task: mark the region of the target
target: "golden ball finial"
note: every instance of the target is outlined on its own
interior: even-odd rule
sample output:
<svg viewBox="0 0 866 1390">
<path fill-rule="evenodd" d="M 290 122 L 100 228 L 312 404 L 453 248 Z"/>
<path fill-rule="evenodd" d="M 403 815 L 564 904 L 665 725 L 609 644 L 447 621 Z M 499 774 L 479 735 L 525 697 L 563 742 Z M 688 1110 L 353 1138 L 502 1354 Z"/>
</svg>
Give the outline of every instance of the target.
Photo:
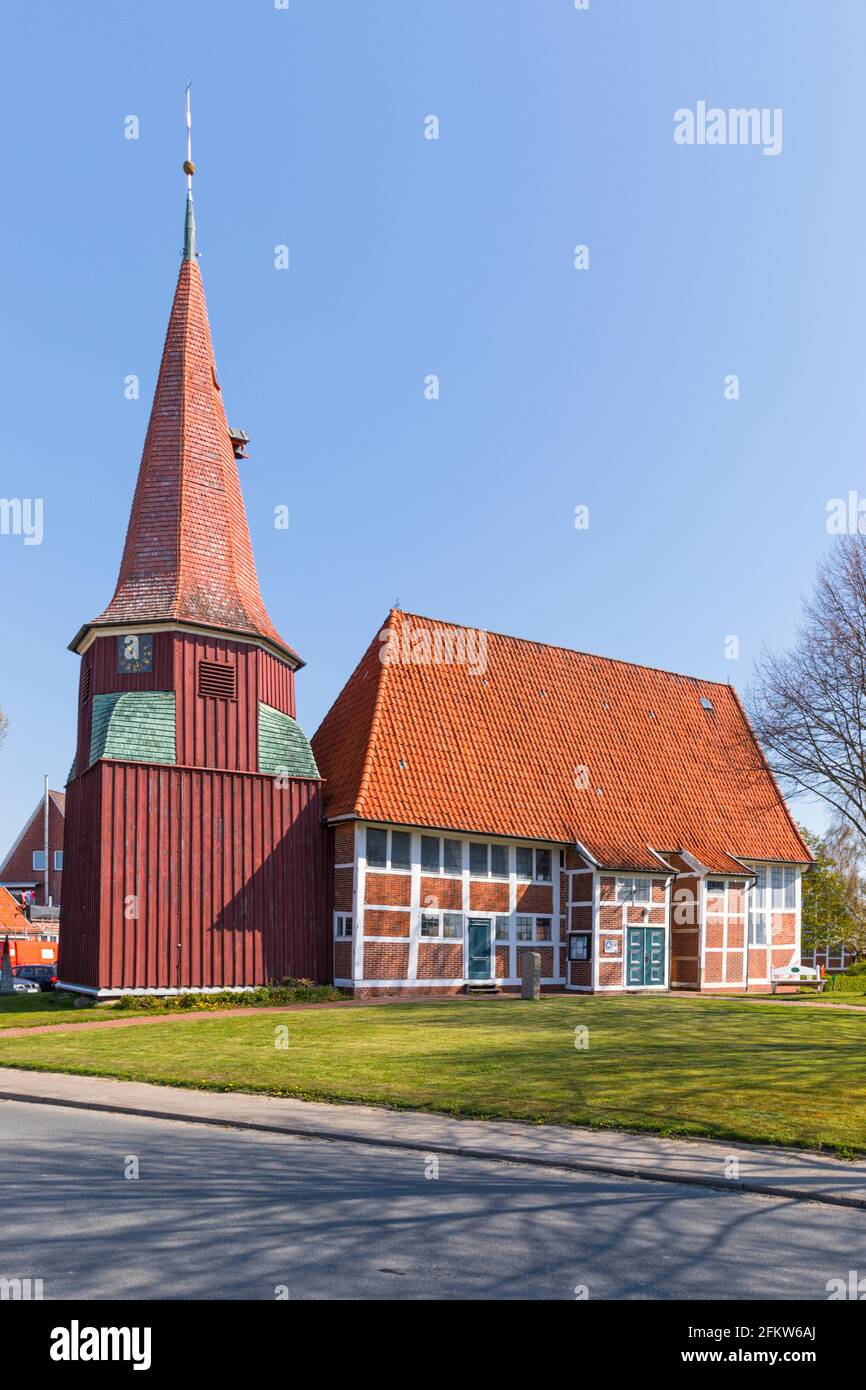
<svg viewBox="0 0 866 1390">
<path fill-rule="evenodd" d="M 185 160 L 183 164 L 183 172 L 189 176 L 195 175 L 195 164 L 190 160 Z"/>
</svg>

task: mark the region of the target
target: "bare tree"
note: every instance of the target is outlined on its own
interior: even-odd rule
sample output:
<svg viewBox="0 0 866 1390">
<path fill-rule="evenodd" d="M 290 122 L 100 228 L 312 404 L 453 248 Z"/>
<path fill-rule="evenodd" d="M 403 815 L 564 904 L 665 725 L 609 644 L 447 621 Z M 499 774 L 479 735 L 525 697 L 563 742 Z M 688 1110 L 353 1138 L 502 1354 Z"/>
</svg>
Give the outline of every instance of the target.
<svg viewBox="0 0 866 1390">
<path fill-rule="evenodd" d="M 9 722 L 8 718 L 0 707 L 0 746 L 2 746 L 8 732 Z"/>
<path fill-rule="evenodd" d="M 866 536 L 841 537 L 820 567 L 793 646 L 786 654 L 763 653 L 748 701 L 754 726 L 770 765 L 787 792 L 806 792 L 820 798 L 832 808 L 835 821 L 851 825 L 862 845 L 866 840 Z"/>
</svg>

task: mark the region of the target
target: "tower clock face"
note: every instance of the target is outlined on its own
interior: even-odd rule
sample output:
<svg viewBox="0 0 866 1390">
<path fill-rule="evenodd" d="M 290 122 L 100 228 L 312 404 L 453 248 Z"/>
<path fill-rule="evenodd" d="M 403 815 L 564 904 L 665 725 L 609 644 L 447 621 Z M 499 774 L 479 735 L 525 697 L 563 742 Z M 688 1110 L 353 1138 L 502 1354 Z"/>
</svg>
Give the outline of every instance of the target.
<svg viewBox="0 0 866 1390">
<path fill-rule="evenodd" d="M 153 639 L 151 635 L 138 633 L 117 636 L 117 669 L 119 674 L 148 673 L 152 671 L 153 653 Z"/>
</svg>

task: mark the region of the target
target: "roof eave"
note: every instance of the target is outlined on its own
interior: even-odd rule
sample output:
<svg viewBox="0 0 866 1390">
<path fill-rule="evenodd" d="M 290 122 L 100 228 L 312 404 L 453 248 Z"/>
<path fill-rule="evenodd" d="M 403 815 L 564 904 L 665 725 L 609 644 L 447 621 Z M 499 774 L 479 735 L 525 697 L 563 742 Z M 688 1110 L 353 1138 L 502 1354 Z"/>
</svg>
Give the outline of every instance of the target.
<svg viewBox="0 0 866 1390">
<path fill-rule="evenodd" d="M 274 641 L 263 634 L 198 622 L 193 623 L 174 619 L 163 619 L 152 621 L 136 619 L 127 624 L 94 621 L 84 624 L 78 631 L 68 645 L 68 650 L 82 656 L 91 643 L 85 640 L 91 633 L 95 636 L 122 635 L 131 632 L 181 631 L 209 635 L 221 635 L 232 641 L 241 641 L 261 646 L 289 664 L 295 672 L 307 665 L 302 658 L 290 648 Z"/>
</svg>

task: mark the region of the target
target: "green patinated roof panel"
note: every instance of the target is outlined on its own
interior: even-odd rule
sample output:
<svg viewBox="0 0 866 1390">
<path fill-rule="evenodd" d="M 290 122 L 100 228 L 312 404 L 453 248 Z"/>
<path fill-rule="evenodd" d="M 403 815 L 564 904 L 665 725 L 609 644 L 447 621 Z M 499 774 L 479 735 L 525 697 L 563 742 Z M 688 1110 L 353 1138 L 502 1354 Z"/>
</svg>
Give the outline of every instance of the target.
<svg viewBox="0 0 866 1390">
<path fill-rule="evenodd" d="M 93 699 L 91 736 L 89 762 L 90 766 L 99 758 L 176 764 L 176 717 L 174 692 L 133 691 L 95 695 Z"/>
<path fill-rule="evenodd" d="M 258 708 L 259 756 L 259 772 L 273 776 L 283 775 L 319 779 L 319 773 L 309 742 L 297 722 L 291 717 L 266 704 L 260 702 Z"/>
</svg>

